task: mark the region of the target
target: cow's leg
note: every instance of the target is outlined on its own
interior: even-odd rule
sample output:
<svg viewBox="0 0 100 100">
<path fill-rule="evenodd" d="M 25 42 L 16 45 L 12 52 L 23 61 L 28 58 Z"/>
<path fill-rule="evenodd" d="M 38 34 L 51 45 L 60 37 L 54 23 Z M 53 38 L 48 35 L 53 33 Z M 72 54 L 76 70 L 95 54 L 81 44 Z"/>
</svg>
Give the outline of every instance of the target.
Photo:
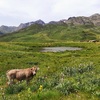
<svg viewBox="0 0 100 100">
<path fill-rule="evenodd" d="M 14 79 L 11 79 L 11 84 L 14 84 Z"/>
<path fill-rule="evenodd" d="M 27 79 L 26 77 L 26 83 L 28 86 L 29 81 L 28 77 Z"/>
<path fill-rule="evenodd" d="M 7 76 L 8 82 L 7 81 L 8 85 L 14 84 L 14 80 L 11 76 Z"/>
<path fill-rule="evenodd" d="M 8 75 L 7 78 L 8 80 L 7 84 L 10 85 L 11 85 L 12 81 L 11 83 L 11 79 Z"/>
</svg>

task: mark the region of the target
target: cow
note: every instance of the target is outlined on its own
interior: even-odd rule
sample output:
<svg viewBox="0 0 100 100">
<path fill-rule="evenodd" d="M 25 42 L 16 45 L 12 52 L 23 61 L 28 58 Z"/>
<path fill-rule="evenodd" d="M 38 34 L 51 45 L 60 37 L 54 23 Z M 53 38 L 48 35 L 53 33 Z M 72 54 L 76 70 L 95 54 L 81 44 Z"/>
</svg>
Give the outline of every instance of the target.
<svg viewBox="0 0 100 100">
<path fill-rule="evenodd" d="M 26 80 L 26 84 L 28 84 L 28 83 L 33 77 L 34 75 L 35 77 L 36 73 L 39 69 L 38 67 L 31 67 L 33 68 L 19 69 L 14 69 L 7 71 L 6 75 L 8 80 L 8 85 L 9 85 L 13 84 L 15 79 L 19 81 Z"/>
</svg>

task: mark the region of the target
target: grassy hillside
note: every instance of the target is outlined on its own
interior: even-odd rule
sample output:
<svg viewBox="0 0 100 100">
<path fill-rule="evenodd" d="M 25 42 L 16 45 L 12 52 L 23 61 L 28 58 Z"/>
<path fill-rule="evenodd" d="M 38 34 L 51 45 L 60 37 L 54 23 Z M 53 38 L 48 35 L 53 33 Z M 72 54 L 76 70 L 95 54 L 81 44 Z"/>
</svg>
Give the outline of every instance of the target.
<svg viewBox="0 0 100 100">
<path fill-rule="evenodd" d="M 0 100 L 51 100 L 99 100 L 100 96 L 100 43 L 88 43 L 82 42 L 84 43 L 78 42 L 73 43 L 69 42 L 66 43 L 64 42 L 46 43 L 48 42 L 42 43 L 22 42 L 0 42 Z M 5 74 L 7 70 L 15 68 L 25 68 L 35 66 L 33 65 L 38 65 L 40 69 L 37 73 L 36 78 L 35 76 L 27 87 L 25 81 L 16 84 L 10 87 L 6 85 L 7 79 L 6 81 L 6 76 Z M 54 53 L 50 52 L 44 53 L 39 51 L 42 49 L 40 48 L 48 46 L 71 46 L 84 48 L 82 50 L 78 51 L 69 51 Z"/>
<path fill-rule="evenodd" d="M 31 26 L 27 28 L 26 28 L 14 33 L 9 33 L 11 34 L 4 35 L 0 37 L 0 41 L 6 41 L 21 42 L 44 42 L 49 41 L 47 42 L 56 41 L 83 41 L 94 40 L 92 39 L 96 40 L 100 40 L 100 27 L 92 26 L 72 26 L 65 24 L 48 24 L 43 26 L 41 25 L 36 24 Z"/>
</svg>

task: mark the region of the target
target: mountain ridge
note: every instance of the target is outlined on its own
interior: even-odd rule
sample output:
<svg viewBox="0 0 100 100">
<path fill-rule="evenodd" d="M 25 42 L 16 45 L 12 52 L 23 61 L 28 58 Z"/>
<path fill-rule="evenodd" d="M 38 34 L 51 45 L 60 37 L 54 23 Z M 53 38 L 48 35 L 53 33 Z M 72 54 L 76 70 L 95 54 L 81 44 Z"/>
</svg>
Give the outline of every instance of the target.
<svg viewBox="0 0 100 100">
<path fill-rule="evenodd" d="M 0 28 L 0 32 L 3 33 L 11 33 L 17 31 L 21 29 L 26 28 L 34 24 L 39 24 L 44 25 L 45 24 L 42 20 L 38 20 L 33 22 L 32 20 L 32 22 L 22 23 L 18 26 L 8 26 L 2 25 Z"/>
<path fill-rule="evenodd" d="M 22 23 L 18 26 L 8 26 L 2 25 L 0 28 L 0 33 L 3 33 L 1 34 L 6 33 L 11 33 L 17 31 L 21 29 L 26 28 L 34 24 L 39 24 L 43 25 L 48 24 L 60 24 L 75 25 L 89 25 L 100 26 L 100 14 L 96 13 L 97 14 L 94 14 L 88 17 L 83 16 L 73 17 L 69 17 L 68 19 L 64 19 L 57 21 L 51 21 L 47 23 L 46 23 L 40 19 L 36 21 L 29 22 L 25 23 Z"/>
<path fill-rule="evenodd" d="M 0 37 L 0 41 L 5 42 L 44 42 L 67 41 L 86 41 L 93 40 L 100 41 L 100 24 L 99 26 L 100 21 L 99 18 L 100 20 L 100 15 L 96 14 L 94 15 L 93 15 L 89 17 L 83 17 L 85 16 L 77 17 L 72 17 L 67 20 L 53 21 L 52 21 L 48 23 L 43 22 L 42 20 L 38 20 L 34 22 L 29 22 L 24 24 L 20 24 L 20 29 L 12 33 L 3 34 L 1 31 L 2 36 L 1 34 Z M 91 21 L 92 20 L 94 21 Z"/>
</svg>

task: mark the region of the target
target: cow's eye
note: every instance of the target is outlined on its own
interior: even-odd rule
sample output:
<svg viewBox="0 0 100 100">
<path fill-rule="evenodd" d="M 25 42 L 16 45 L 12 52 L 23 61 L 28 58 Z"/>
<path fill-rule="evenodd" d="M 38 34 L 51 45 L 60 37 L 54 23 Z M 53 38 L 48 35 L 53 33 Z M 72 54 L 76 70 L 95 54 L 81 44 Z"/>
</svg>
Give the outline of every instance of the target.
<svg viewBox="0 0 100 100">
<path fill-rule="evenodd" d="M 34 70 L 32 67 L 31 70 Z"/>
</svg>

